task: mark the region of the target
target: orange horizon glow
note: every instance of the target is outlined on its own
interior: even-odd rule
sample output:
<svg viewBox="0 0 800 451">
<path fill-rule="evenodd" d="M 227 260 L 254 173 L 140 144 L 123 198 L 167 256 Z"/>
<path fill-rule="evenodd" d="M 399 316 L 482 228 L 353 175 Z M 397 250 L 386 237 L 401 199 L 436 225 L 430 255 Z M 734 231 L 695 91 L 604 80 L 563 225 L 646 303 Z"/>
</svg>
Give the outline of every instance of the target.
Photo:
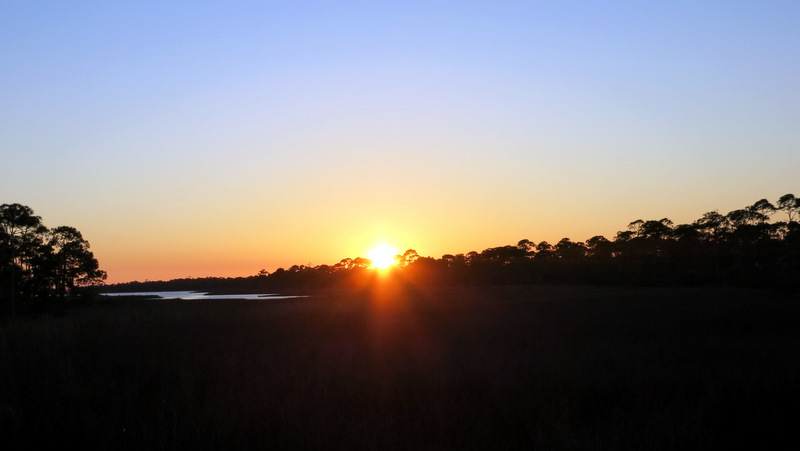
<svg viewBox="0 0 800 451">
<path fill-rule="evenodd" d="M 160 210 L 151 215 L 127 213 L 111 216 L 95 210 L 84 212 L 63 206 L 56 208 L 37 208 L 35 202 L 28 202 L 47 225 L 68 224 L 76 227 L 91 244 L 91 248 L 102 269 L 108 272 L 107 284 L 188 278 L 256 276 L 261 269 L 271 272 L 294 265 L 333 265 L 343 259 L 364 256 L 376 262 L 370 251 L 380 242 L 401 252 L 412 248 L 421 256 L 438 258 L 445 254 L 466 254 L 497 246 L 514 245 L 521 239 L 554 244 L 564 237 L 579 242 L 599 234 L 610 240 L 632 220 L 667 217 L 677 224 L 690 223 L 711 210 L 730 211 L 763 197 L 753 193 L 740 200 L 717 201 L 700 199 L 700 205 L 687 202 L 678 206 L 652 203 L 645 208 L 635 203 L 606 206 L 590 193 L 584 197 L 594 201 L 592 208 L 571 208 L 566 210 L 554 199 L 540 198 L 536 209 L 518 210 L 512 221 L 500 208 L 506 201 L 498 196 L 491 206 L 476 203 L 471 209 L 436 210 L 437 205 L 420 203 L 417 209 L 400 214 L 394 210 L 366 209 L 342 210 L 337 213 L 310 208 L 291 214 L 287 211 L 273 219 L 274 211 L 240 206 L 238 215 L 208 215 L 206 210 Z M 382 205 L 367 192 L 364 203 L 371 205 Z M 398 197 L 408 196 L 405 191 L 398 191 Z M 317 218 L 321 213 L 325 219 L 321 224 Z M 779 195 L 765 196 L 774 201 Z M 388 252 L 393 263 L 395 252 Z"/>
</svg>

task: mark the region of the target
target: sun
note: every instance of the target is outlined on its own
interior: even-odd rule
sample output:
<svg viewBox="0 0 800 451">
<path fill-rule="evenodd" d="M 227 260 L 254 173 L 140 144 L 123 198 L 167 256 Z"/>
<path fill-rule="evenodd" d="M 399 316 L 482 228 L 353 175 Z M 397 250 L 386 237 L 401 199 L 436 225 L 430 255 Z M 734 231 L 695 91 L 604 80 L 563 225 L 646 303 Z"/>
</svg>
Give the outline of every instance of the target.
<svg viewBox="0 0 800 451">
<path fill-rule="evenodd" d="M 394 264 L 395 264 L 394 256 L 397 255 L 397 251 L 382 242 L 367 254 L 367 258 L 372 260 L 372 268 L 385 269 Z"/>
</svg>

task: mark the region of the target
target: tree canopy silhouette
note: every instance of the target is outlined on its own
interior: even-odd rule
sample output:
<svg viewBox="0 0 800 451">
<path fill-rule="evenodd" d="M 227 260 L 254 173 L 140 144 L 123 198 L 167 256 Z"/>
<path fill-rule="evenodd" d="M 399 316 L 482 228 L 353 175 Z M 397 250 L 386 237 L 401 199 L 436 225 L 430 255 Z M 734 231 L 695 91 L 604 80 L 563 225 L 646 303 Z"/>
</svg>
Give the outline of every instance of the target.
<svg viewBox="0 0 800 451">
<path fill-rule="evenodd" d="M 4 307 L 2 314 L 10 314 L 13 318 L 20 306 L 28 308 L 37 303 L 48 300 L 74 298 L 82 293 L 82 289 L 100 284 L 106 279 L 106 273 L 99 269 L 99 265 L 93 254 L 89 249 L 89 244 L 77 229 L 67 226 L 62 226 L 50 229 L 43 225 L 41 218 L 35 215 L 32 208 L 18 204 L 2 204 L 0 208 L 0 298 Z"/>
</svg>

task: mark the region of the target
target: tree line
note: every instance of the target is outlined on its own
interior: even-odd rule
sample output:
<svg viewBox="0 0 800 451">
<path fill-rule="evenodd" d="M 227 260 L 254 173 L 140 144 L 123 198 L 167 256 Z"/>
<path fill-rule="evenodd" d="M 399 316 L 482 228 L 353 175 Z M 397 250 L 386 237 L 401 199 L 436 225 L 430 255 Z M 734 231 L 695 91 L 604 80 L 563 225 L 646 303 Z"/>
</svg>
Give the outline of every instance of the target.
<svg viewBox="0 0 800 451">
<path fill-rule="evenodd" d="M 610 239 L 599 235 L 578 243 L 566 237 L 554 244 L 523 239 L 513 244 L 460 254 L 446 254 L 439 258 L 425 257 L 410 249 L 395 257 L 396 264 L 390 272 L 391 277 L 413 284 L 430 285 L 464 285 L 552 283 L 669 286 L 726 285 L 779 288 L 797 290 L 800 283 L 800 199 L 787 193 L 774 203 L 762 199 L 749 206 L 722 214 L 716 211 L 708 212 L 690 224 L 675 224 L 667 218 L 634 221 Z M 367 257 L 344 258 L 334 265 L 296 265 L 269 273 L 265 269 L 251 277 L 186 279 L 151 282 L 132 282 L 112 286 L 115 291 L 201 290 L 224 292 L 297 288 L 318 288 L 363 284 L 378 274 L 369 268 L 372 263 Z"/>
<path fill-rule="evenodd" d="M 89 244 L 76 228 L 68 226 L 60 226 L 52 229 L 45 226 L 40 217 L 35 215 L 32 208 L 18 204 L 1 204 L 0 209 L 0 297 L 2 308 L 0 316 L 15 316 L 19 310 L 28 311 L 41 307 L 49 301 L 60 301 L 73 300 L 84 295 L 89 287 L 101 285 L 106 278 L 106 272 L 99 269 L 99 263 L 89 248 Z"/>
</svg>

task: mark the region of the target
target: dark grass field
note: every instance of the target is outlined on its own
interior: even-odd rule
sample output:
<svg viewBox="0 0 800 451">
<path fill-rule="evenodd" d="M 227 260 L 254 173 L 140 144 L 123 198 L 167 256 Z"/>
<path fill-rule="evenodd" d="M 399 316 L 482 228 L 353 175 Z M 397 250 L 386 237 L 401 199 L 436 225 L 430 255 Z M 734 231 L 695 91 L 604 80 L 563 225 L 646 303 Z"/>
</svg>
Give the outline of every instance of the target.
<svg viewBox="0 0 800 451">
<path fill-rule="evenodd" d="M 35 445 L 76 443 L 94 449 L 422 449 L 720 449 L 728 447 L 769 447 L 787 439 L 795 441 L 800 401 L 800 299 L 775 293 L 711 288 L 677 289 L 562 287 L 522 287 L 411 289 L 377 284 L 360 290 L 320 293 L 308 298 L 273 301 L 174 301 L 110 299 L 102 304 L 68 310 L 63 316 L 0 323 L 0 445 L 5 449 L 28 449 Z"/>
</svg>

